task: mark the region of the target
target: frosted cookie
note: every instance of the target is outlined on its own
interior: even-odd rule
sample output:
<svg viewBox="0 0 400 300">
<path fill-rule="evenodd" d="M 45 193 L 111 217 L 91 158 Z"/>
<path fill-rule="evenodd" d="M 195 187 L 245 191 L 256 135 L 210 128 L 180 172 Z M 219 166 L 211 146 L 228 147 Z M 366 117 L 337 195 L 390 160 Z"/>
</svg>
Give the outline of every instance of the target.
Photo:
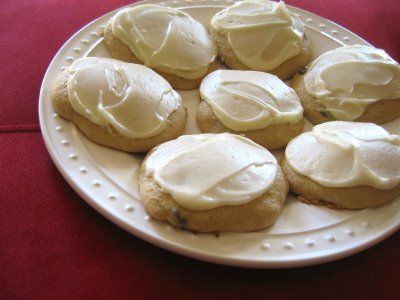
<svg viewBox="0 0 400 300">
<path fill-rule="evenodd" d="M 157 5 L 146 4 L 127 8 L 121 10 L 109 21 L 104 30 L 104 42 L 113 58 L 125 61 L 143 64 L 155 70 L 169 82 L 175 89 L 191 89 L 198 88 L 203 77 L 208 73 L 216 69 L 216 46 L 212 41 L 206 29 L 203 25 L 181 10 Z"/>
<path fill-rule="evenodd" d="M 112 59 L 89 57 L 77 60 L 66 70 L 58 76 L 52 89 L 50 97 L 55 111 L 66 119 L 71 121 L 91 140 L 101 145 L 129 152 L 144 152 L 161 143 L 175 138 L 183 132 L 186 122 L 186 110 L 183 106 L 180 95 L 172 89 L 169 83 L 151 69 L 141 65 L 125 63 Z"/>
<path fill-rule="evenodd" d="M 199 105 L 196 116 L 197 124 L 202 132 L 213 133 L 229 132 L 243 135 L 270 150 L 282 148 L 293 138 L 302 132 L 304 126 L 303 109 L 295 92 L 277 77 L 268 73 L 253 71 L 219 70 L 208 75 L 203 81 L 200 87 L 200 95 L 202 100 Z"/>
<path fill-rule="evenodd" d="M 337 120 L 367 122 L 382 124 L 395 119 L 400 116 L 400 66 L 382 50 L 371 47 L 355 45 L 357 46 L 345 46 L 327 52 L 321 55 L 304 70 L 292 78 L 292 86 L 298 94 L 305 111 L 305 115 L 312 123 L 317 124 L 329 121 Z"/>
<path fill-rule="evenodd" d="M 231 69 L 264 71 L 276 75 L 283 80 L 291 77 L 303 66 L 309 62 L 311 55 L 310 47 L 305 34 L 303 26 L 299 19 L 290 14 L 283 2 L 278 3 L 266 0 L 247 0 L 238 2 L 226 8 L 219 12 L 212 18 L 210 31 L 213 38 L 216 42 L 220 59 Z"/>
<path fill-rule="evenodd" d="M 240 136 L 224 133 L 226 134 L 203 134 L 182 136 L 175 140 L 164 143 L 152 150 L 143 161 L 140 171 L 139 180 L 139 188 L 142 201 L 148 213 L 156 219 L 169 222 L 174 226 L 200 232 L 209 232 L 228 231 L 241 232 L 258 230 L 270 226 L 278 217 L 283 206 L 288 190 L 287 182 L 274 156 L 267 150 L 248 139 Z"/>
<path fill-rule="evenodd" d="M 289 182 L 291 191 L 299 195 L 307 202 L 317 204 L 326 204 L 338 208 L 359 209 L 381 205 L 400 195 L 400 136 L 392 135 L 380 126 L 370 123 L 363 123 L 340 121 L 332 121 L 315 126 L 311 132 L 303 133 L 291 141 L 286 148 L 284 161 L 282 163 L 283 170 Z"/>
</svg>

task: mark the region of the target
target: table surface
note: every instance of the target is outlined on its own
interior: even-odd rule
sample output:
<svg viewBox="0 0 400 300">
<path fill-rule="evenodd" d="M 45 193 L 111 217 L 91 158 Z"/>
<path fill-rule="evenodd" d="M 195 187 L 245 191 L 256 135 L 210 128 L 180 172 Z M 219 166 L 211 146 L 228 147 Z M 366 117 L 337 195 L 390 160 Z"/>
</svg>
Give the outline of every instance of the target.
<svg viewBox="0 0 400 300">
<path fill-rule="evenodd" d="M 81 199 L 68 185 L 57 170 L 45 148 L 40 132 L 37 111 L 39 88 L 46 69 L 55 53 L 71 35 L 90 21 L 114 9 L 132 2 L 124 0 L 105 1 L 101 0 L 35 0 L 1 0 L 0 5 L 0 53 L 1 61 L 0 84 L 0 190 L 1 197 L 0 214 L 0 298 L 98 298 L 180 298 L 191 299 L 228 297 L 232 299 L 247 297 L 278 297 L 282 298 L 305 297 L 351 298 L 356 295 L 360 298 L 400 299 L 399 279 L 400 275 L 400 231 L 369 250 L 336 262 L 305 268 L 281 270 L 251 270 L 215 265 L 186 258 L 155 247 L 125 232 L 98 214 Z M 287 0 L 286 3 L 299 7 L 331 20 L 349 29 L 377 47 L 385 49 L 395 60 L 400 60 L 399 0 L 335 0 Z"/>
</svg>

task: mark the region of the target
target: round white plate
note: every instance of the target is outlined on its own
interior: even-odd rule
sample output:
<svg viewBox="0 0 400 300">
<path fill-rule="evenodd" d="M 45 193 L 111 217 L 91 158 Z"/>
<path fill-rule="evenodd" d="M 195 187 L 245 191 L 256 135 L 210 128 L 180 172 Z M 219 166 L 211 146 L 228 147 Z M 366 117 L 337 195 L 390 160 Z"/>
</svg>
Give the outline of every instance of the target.
<svg viewBox="0 0 400 300">
<path fill-rule="evenodd" d="M 248 233 L 222 233 L 218 236 L 211 234 L 194 234 L 187 231 L 176 229 L 165 223 L 154 220 L 147 215 L 140 201 L 137 185 L 137 171 L 143 156 L 130 154 L 106 148 L 91 142 L 80 133 L 73 124 L 61 118 L 54 112 L 49 97 L 49 90 L 58 73 L 68 66 L 77 58 L 87 56 L 110 57 L 98 33 L 115 12 L 114 11 L 90 23 L 69 39 L 56 55 L 48 68 L 41 87 L 39 105 L 39 114 L 42 133 L 48 150 L 54 162 L 63 176 L 82 198 L 104 216 L 122 228 L 140 238 L 165 249 L 190 257 L 220 264 L 260 268 L 278 268 L 310 265 L 335 260 L 360 251 L 377 243 L 397 230 L 400 226 L 400 198 L 378 208 L 354 211 L 342 210 L 333 210 L 323 207 L 306 205 L 297 201 L 293 195 L 289 195 L 281 216 L 273 226 L 263 231 Z M 360 44 L 369 45 L 365 41 L 347 30 L 329 21 L 305 11 L 289 6 L 290 11 L 301 19 L 305 25 L 312 47 L 314 58 L 326 51 L 342 45 Z M 163 2 L 155 1 L 145 1 L 145 3 L 155 3 L 180 8 L 205 24 L 220 9 L 233 3 L 233 0 L 176 0 Z M 199 99 L 198 90 L 180 92 L 189 111 L 189 117 L 186 134 L 199 132 L 194 119 L 194 115 Z M 400 119 L 383 126 L 393 133 L 400 134 Z"/>
</svg>

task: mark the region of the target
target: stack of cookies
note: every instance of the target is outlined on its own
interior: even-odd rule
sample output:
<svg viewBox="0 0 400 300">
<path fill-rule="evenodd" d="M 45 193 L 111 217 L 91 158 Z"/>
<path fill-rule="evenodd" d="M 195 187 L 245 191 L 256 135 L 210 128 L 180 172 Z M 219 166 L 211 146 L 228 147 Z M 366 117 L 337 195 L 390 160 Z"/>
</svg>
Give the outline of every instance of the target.
<svg viewBox="0 0 400 300">
<path fill-rule="evenodd" d="M 272 225 L 279 216 L 289 190 L 298 195 L 299 200 L 310 204 L 323 205 L 336 209 L 359 209 L 378 206 L 388 202 L 400 195 L 400 137 L 389 133 L 379 125 L 400 117 L 400 65 L 382 50 L 365 46 L 345 46 L 326 52 L 310 63 L 312 48 L 301 21 L 290 13 L 284 3 L 264 0 L 244 0 L 224 9 L 214 15 L 209 24 L 202 24 L 181 10 L 157 5 L 138 5 L 120 10 L 107 23 L 103 32 L 104 42 L 112 58 L 86 57 L 77 60 L 55 80 L 51 98 L 55 111 L 75 124 L 89 139 L 103 146 L 134 153 L 143 152 L 148 153 L 140 169 L 139 188 L 143 204 L 150 215 L 177 227 L 199 232 L 233 231 L 240 232 L 259 230 Z M 199 89 L 200 99 L 195 121 L 203 134 L 182 135 L 186 127 L 187 115 L 184 101 L 174 89 L 182 90 Z M 269 151 L 286 147 L 284 158 L 279 162 Z M 316 126 L 309 132 L 303 133 L 305 117 Z M 282 80 L 291 79 L 291 88 Z"/>
</svg>

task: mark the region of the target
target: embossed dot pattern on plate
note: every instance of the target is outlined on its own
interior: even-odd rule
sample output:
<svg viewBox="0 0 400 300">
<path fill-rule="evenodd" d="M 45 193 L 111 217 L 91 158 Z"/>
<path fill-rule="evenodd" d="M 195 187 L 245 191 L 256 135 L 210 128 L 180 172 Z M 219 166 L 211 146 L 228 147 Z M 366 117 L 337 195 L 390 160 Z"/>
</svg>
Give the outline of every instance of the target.
<svg viewBox="0 0 400 300">
<path fill-rule="evenodd" d="M 73 153 L 71 153 L 70 155 L 69 153 L 69 158 L 74 161 L 76 161 L 78 158 L 77 154 Z"/>
<path fill-rule="evenodd" d="M 336 241 L 336 238 L 333 236 L 330 235 L 325 238 L 330 242 L 332 242 L 332 243 Z"/>
<path fill-rule="evenodd" d="M 96 180 L 94 181 L 93 182 L 93 186 L 98 188 L 99 187 L 103 186 L 102 185 L 102 183 L 100 181 Z"/>
<path fill-rule="evenodd" d="M 133 212 L 134 211 L 134 207 L 130 204 L 126 204 L 124 208 L 125 208 L 125 210 L 129 212 Z"/>
<path fill-rule="evenodd" d="M 290 242 L 285 242 L 283 245 L 284 248 L 288 250 L 290 250 L 294 248 L 294 244 Z"/>
<path fill-rule="evenodd" d="M 308 247 L 314 247 L 316 243 L 315 242 L 315 241 L 311 239 L 307 239 L 306 238 L 305 243 Z"/>
<path fill-rule="evenodd" d="M 266 250 L 270 249 L 270 244 L 267 242 L 265 242 L 261 244 L 261 248 L 264 250 Z"/>
</svg>

